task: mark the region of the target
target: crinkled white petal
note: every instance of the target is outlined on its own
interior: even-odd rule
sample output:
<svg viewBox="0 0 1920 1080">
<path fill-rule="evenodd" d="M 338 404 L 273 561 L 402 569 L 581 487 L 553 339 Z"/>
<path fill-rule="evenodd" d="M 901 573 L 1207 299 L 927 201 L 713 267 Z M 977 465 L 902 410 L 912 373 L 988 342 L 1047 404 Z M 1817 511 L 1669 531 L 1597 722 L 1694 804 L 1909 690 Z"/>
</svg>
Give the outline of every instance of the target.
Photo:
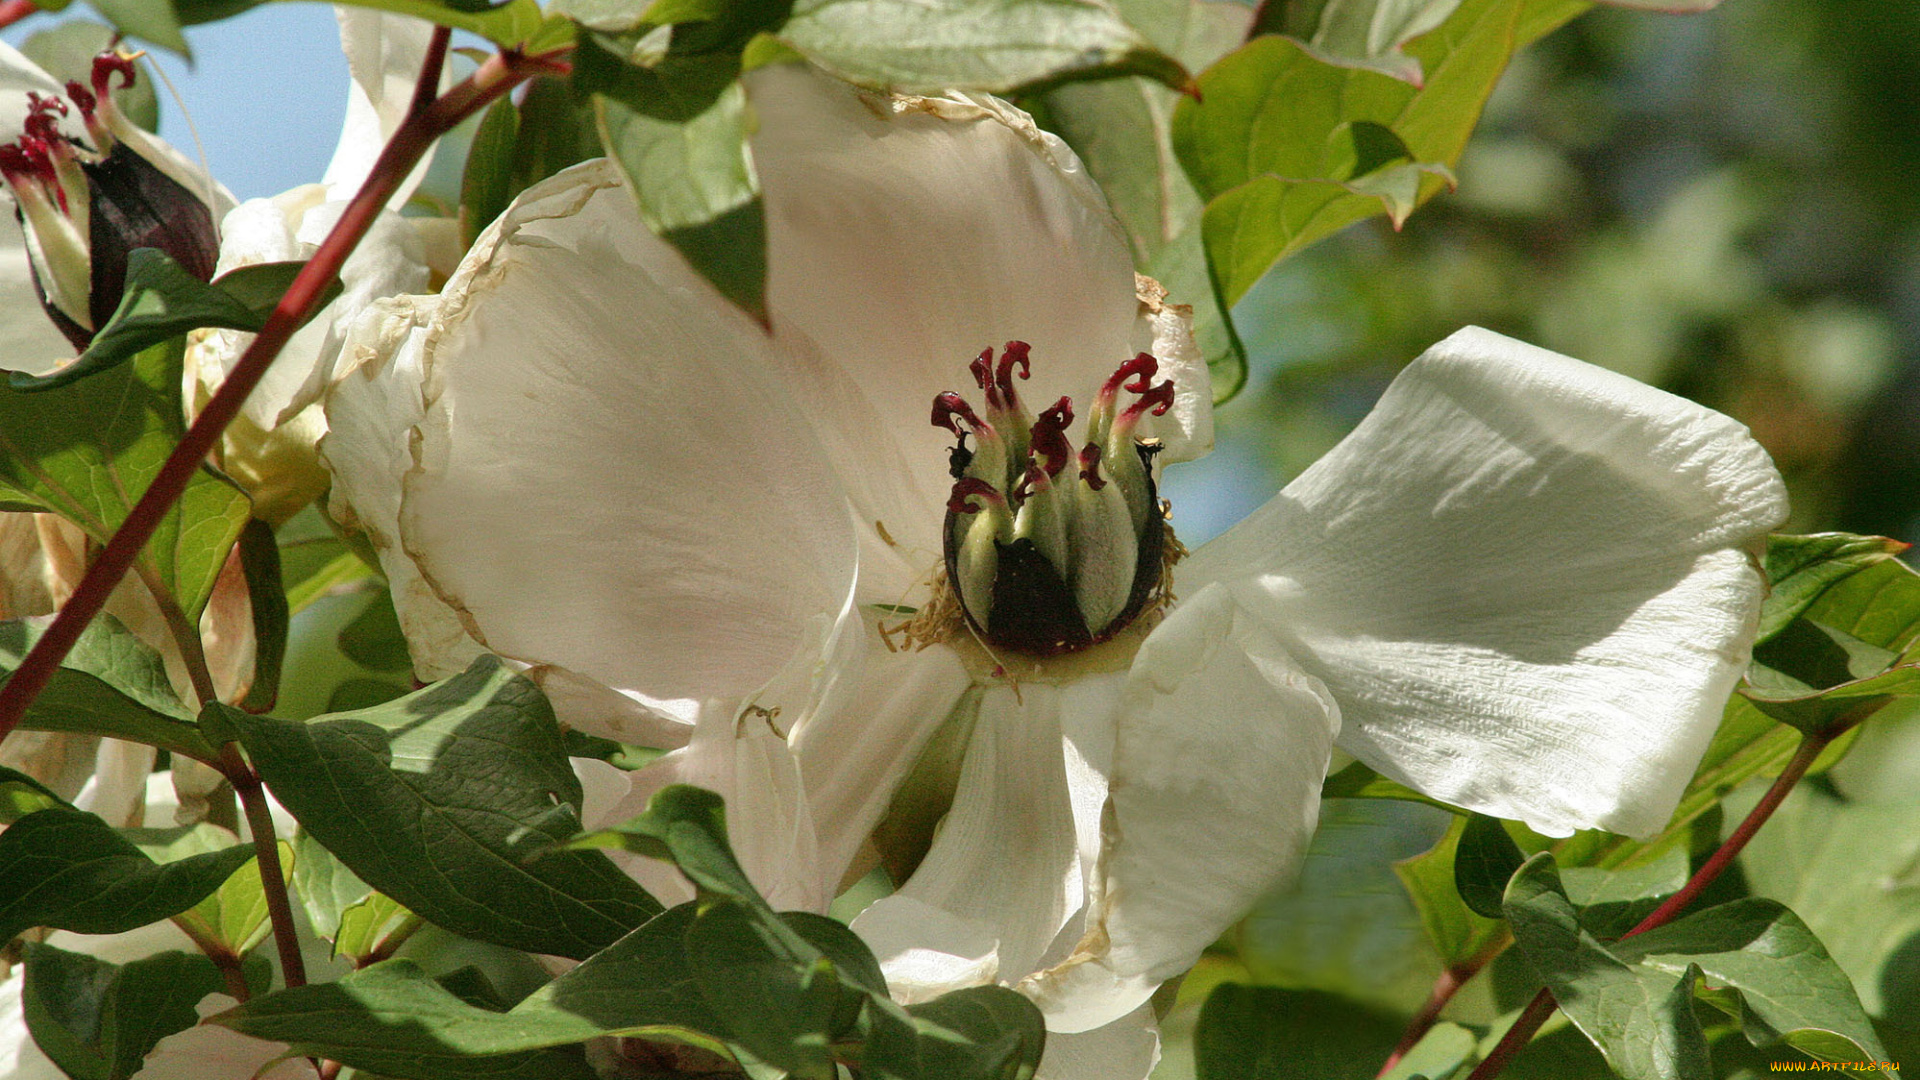
<svg viewBox="0 0 1920 1080">
<path fill-rule="evenodd" d="M 941 510 L 952 482 L 945 469 L 952 436 L 928 423 L 932 398 L 942 390 L 972 391 L 967 364 L 983 350 L 1021 339 L 1033 346 L 1032 378 L 1019 391 L 1037 409 L 1069 394 L 1084 409 L 1100 384 L 1135 351 L 1139 306 L 1130 254 L 1110 211 L 1073 153 L 1015 109 L 990 99 L 897 99 L 859 92 L 795 65 L 774 65 L 747 76 L 751 100 L 761 122 L 752 144 L 768 215 L 768 311 L 794 391 L 819 426 L 869 528 L 878 519 L 900 548 L 870 542 L 866 559 L 874 590 L 862 599 L 884 601 L 938 559 Z M 1190 377 L 1178 389 L 1187 402 L 1151 429 L 1183 453 L 1192 433 L 1175 422 L 1198 425 L 1211 400 L 1204 379 Z"/>
<path fill-rule="evenodd" d="M 834 891 L 859 850 L 886 811 L 899 783 L 913 768 L 927 742 L 960 700 L 972 679 L 951 649 L 889 652 L 862 627 L 854 643 L 864 647 L 850 661 L 853 693 L 838 695 L 792 729 L 792 745 L 820 837 L 820 873 L 828 893 Z"/>
<path fill-rule="evenodd" d="M 1064 1033 L 1049 1031 L 1043 1056 L 1035 1080 L 1145 1080 L 1160 1060 L 1160 1039 L 1152 1005 L 1148 1003 L 1104 1026 L 1084 1032 Z"/>
<path fill-rule="evenodd" d="M 1103 827 L 1104 844 L 1088 924 L 1076 952 L 1065 961 L 1020 983 L 1046 1012 L 1051 1031 L 1083 1031 L 1108 1025 L 1146 1002 L 1160 983 L 1190 968 L 1203 950 L 1265 894 L 1294 874 L 1313 830 L 1339 712 L 1323 684 L 1300 669 L 1281 644 L 1219 586 L 1210 586 L 1182 603 L 1145 641 L 1128 675 L 1121 707 Z"/>
<path fill-rule="evenodd" d="M 982 941 L 993 940 L 997 978 L 1009 983 L 1034 970 L 1060 930 L 1085 899 L 1063 749 L 1059 688 L 1035 683 L 1019 690 L 997 685 L 984 691 L 951 807 L 922 863 L 898 892 L 871 905 L 853 921 L 853 929 L 872 945 L 885 973 L 895 961 L 909 962 L 923 991 L 932 994 L 979 983 L 958 979 L 976 968 Z M 940 986 L 925 984 L 933 953 L 947 954 L 956 981 Z M 929 907 L 947 917 L 928 918 Z"/>
<path fill-rule="evenodd" d="M 323 179 L 332 200 L 350 199 L 370 173 L 385 144 L 404 119 L 415 90 L 433 27 L 423 19 L 341 4 L 335 7 L 342 45 L 352 82 L 341 136 Z M 431 146 L 388 203 L 394 209 L 404 205 L 432 162 Z M 444 89 L 447 77 L 443 69 L 441 85 Z"/>
<path fill-rule="evenodd" d="M 733 700 L 753 690 L 783 668 L 816 615 L 841 611 L 850 593 L 858 551 L 844 497 L 809 431 L 791 422 L 789 404 L 767 379 L 766 342 L 759 329 L 691 273 L 673 250 L 642 227 L 613 166 L 597 161 L 568 171 L 527 192 L 476 246 L 434 310 L 422 347 L 426 413 L 415 431 L 399 517 L 400 546 L 483 646 L 526 662 L 557 664 L 616 689 L 636 689 L 658 699 Z"/>
<path fill-rule="evenodd" d="M 1525 822 L 1550 836 L 1592 826 L 1642 836 L 1664 825 L 1717 724 L 1725 700 L 1746 664 L 1765 585 L 1747 550 L 1787 515 L 1783 484 L 1763 449 L 1732 419 L 1601 369 L 1476 328 L 1454 334 L 1408 367 L 1355 432 L 1266 506 L 1187 560 L 1177 579 L 1184 593 L 1212 580 L 1225 583 L 1337 697 L 1345 720 L 1341 746 L 1381 773 L 1456 805 Z"/>
<path fill-rule="evenodd" d="M 413 430 L 427 412 L 423 392 L 422 351 L 440 299 L 436 297 L 402 297 L 373 304 L 355 323 L 343 348 L 342 371 L 327 400 L 328 431 L 319 444 L 320 457 L 334 477 L 327 510 L 344 526 L 363 531 L 378 554 L 418 678 L 433 682 L 460 673 L 484 650 L 472 639 L 458 613 L 434 592 L 399 544 L 401 478 L 413 467 Z"/>
<path fill-rule="evenodd" d="M 305 1058 L 285 1058 L 290 1050 L 288 1044 L 256 1039 L 220 1025 L 205 1023 L 205 1018 L 234 1008 L 239 1002 L 224 994 L 210 994 L 195 1006 L 204 1022 L 162 1039 L 147 1056 L 133 1080 L 313 1080 L 315 1067 Z"/>
</svg>

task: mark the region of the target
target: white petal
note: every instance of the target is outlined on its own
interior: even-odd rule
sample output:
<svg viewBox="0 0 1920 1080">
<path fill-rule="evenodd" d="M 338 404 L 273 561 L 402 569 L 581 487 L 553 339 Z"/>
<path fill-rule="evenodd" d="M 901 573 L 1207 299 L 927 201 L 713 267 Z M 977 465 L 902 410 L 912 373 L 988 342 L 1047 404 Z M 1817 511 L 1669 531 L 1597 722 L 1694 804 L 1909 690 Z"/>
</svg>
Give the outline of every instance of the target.
<svg viewBox="0 0 1920 1080">
<path fill-rule="evenodd" d="M 60 334 L 42 308 L 39 293 L 33 283 L 29 259 L 22 235 L 16 226 L 0 226 L 0 361 L 6 368 L 34 375 L 47 375 L 73 359 L 73 346 Z"/>
<path fill-rule="evenodd" d="M 1151 1003 L 1143 1005 L 1117 1020 L 1093 1030 L 1069 1034 L 1049 1031 L 1043 1057 L 1035 1080 L 1146 1080 L 1160 1058 L 1160 1038 Z"/>
<path fill-rule="evenodd" d="M 972 388 L 966 365 L 984 349 L 1017 339 L 1033 345 L 1033 376 L 1020 392 L 1039 407 L 1070 394 L 1081 405 L 1133 350 L 1138 309 L 1131 257 L 1104 200 L 1069 149 L 1003 102 L 888 98 L 860 93 L 797 66 L 776 64 L 749 75 L 750 96 L 761 122 L 752 147 L 765 194 L 769 252 L 768 303 L 772 324 L 810 410 L 828 429 L 823 439 L 852 486 L 866 524 L 877 518 L 909 554 L 934 553 L 898 570 L 908 581 L 938 557 L 940 510 L 952 481 L 945 472 L 951 436 L 927 422 L 935 393 Z M 1196 401 L 1211 401 L 1206 385 L 1180 387 Z M 1157 434 L 1180 442 L 1186 435 L 1162 420 Z M 870 572 L 883 560 L 869 554 Z"/>
<path fill-rule="evenodd" d="M 341 43 L 352 79 L 343 130 L 324 178 L 331 199 L 350 199 L 368 175 L 390 136 L 403 121 L 420 74 L 432 26 L 421 19 L 339 4 L 335 9 L 340 28 Z M 432 161 L 431 147 L 388 204 L 396 208 L 405 203 Z"/>
<path fill-rule="evenodd" d="M 346 361 L 326 405 L 330 430 L 318 445 L 321 458 L 335 478 L 327 509 L 345 527 L 364 531 L 378 554 L 418 677 L 432 682 L 458 674 L 484 650 L 473 640 L 460 616 L 430 588 L 398 542 L 402 476 L 413 467 L 412 444 L 414 427 L 426 416 L 421 353 L 440 299 L 405 297 L 375 304 L 355 323 L 343 351 Z"/>
<path fill-rule="evenodd" d="M 918 761 L 927 741 L 949 715 L 970 683 L 970 676 L 953 651 L 939 647 L 917 652 L 889 652 L 876 640 L 866 640 L 864 654 L 855 661 L 853 693 L 841 696 L 794 728 L 792 742 L 820 839 L 820 867 L 826 890 L 835 892 L 842 876 L 887 809 L 898 785 Z"/>
<path fill-rule="evenodd" d="M 783 668 L 816 615 L 841 611 L 851 590 L 857 550 L 844 498 L 809 432 L 789 422 L 790 407 L 764 379 L 766 343 L 759 330 L 688 270 L 675 251 L 643 229 L 612 165 L 595 161 L 535 186 L 481 239 L 445 292 L 422 345 L 426 414 L 416 430 L 399 519 L 401 547 L 484 646 L 527 663 L 555 663 L 616 689 L 640 691 L 655 699 L 737 700 Z"/>
<path fill-rule="evenodd" d="M 1118 728 L 1091 923 L 1072 958 L 1020 984 L 1046 1011 L 1050 1030 L 1073 1032 L 1105 1026 L 1141 1006 L 1162 982 L 1190 968 L 1202 951 L 1264 895 L 1294 874 L 1312 833 L 1339 713 L 1325 687 L 1301 670 L 1272 634 L 1236 605 L 1226 589 L 1213 585 L 1184 602 L 1146 639 L 1128 675 Z"/>
<path fill-rule="evenodd" d="M 152 773 L 156 755 L 155 747 L 104 737 L 98 747 L 94 774 L 74 799 L 76 808 L 94 813 L 116 827 L 137 826 L 142 823 L 146 802 L 148 776 Z"/>
<path fill-rule="evenodd" d="M 1037 683 L 1016 691 L 1006 686 L 989 687 L 981 696 L 980 710 L 962 767 L 954 802 L 922 864 L 898 892 L 873 904 L 854 921 L 853 928 L 872 944 L 885 972 L 896 962 L 908 963 L 907 946 L 919 951 L 910 960 L 920 978 L 928 971 L 927 953 L 947 953 L 956 976 L 973 968 L 982 941 L 997 942 L 994 967 L 1002 981 L 1013 981 L 1032 971 L 1069 917 L 1084 900 L 1059 719 L 1060 691 Z M 928 993 L 978 983 L 957 981 L 944 987 L 926 986 Z M 927 908 L 945 913 L 946 918 L 928 919 Z"/>
<path fill-rule="evenodd" d="M 1224 581 L 1334 693 L 1345 719 L 1341 746 L 1380 772 L 1457 805 L 1525 822 L 1550 836 L 1592 826 L 1642 836 L 1664 825 L 1718 722 L 1725 699 L 1746 663 L 1764 583 L 1746 549 L 1786 517 L 1784 488 L 1771 462 L 1742 426 L 1724 416 L 1609 372 L 1476 328 L 1437 345 L 1405 371 L 1355 432 L 1271 502 L 1187 561 L 1178 580 L 1183 592 L 1211 580 Z"/>
</svg>

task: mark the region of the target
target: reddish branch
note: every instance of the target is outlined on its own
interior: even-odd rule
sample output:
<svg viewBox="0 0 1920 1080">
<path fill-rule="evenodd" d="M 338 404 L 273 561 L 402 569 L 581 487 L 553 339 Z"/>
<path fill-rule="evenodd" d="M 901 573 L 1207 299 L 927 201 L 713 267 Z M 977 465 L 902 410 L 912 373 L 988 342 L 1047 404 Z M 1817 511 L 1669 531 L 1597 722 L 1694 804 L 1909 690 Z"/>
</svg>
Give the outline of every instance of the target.
<svg viewBox="0 0 1920 1080">
<path fill-rule="evenodd" d="M 248 396 L 293 333 L 320 305 L 327 286 L 425 151 L 440 136 L 530 76 L 565 73 L 569 70 L 559 51 L 531 56 L 509 51 L 488 58 L 474 75 L 435 98 L 429 92 L 415 96 L 413 109 L 386 146 L 367 179 L 325 241 L 295 279 L 235 368 L 208 402 L 119 529 L 91 565 L 71 598 L 0 690 L 0 741 L 9 735 L 116 586 L 132 566 L 157 527 L 211 451 Z M 444 39 L 434 55 L 445 57 Z M 435 64 L 431 83 L 437 85 L 439 74 Z"/>
<path fill-rule="evenodd" d="M 8 27 L 41 10 L 30 0 L 0 0 L 0 28 Z"/>
<path fill-rule="evenodd" d="M 1669 923 L 1708 887 L 1734 860 L 1826 748 L 1840 736 L 1879 709 L 1879 703 L 1863 708 L 1837 721 L 1824 732 L 1804 735 L 1794 754 L 1757 805 L 1681 889 L 1623 936 L 1630 937 Z M 1491 1080 L 1532 1038 L 1558 1007 L 1550 991 L 1542 988 L 1486 1058 L 1471 1073 L 1467 1080 Z"/>
</svg>

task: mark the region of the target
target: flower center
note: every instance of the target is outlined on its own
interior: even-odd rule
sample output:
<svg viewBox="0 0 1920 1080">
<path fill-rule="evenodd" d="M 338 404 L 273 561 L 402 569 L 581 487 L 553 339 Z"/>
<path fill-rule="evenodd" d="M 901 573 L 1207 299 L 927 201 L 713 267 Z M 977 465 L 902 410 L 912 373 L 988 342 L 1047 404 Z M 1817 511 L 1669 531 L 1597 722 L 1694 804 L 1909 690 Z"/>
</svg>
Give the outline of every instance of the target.
<svg viewBox="0 0 1920 1080">
<path fill-rule="evenodd" d="M 1134 437 L 1143 416 L 1164 414 L 1174 402 L 1172 381 L 1153 382 L 1159 361 L 1144 352 L 1120 365 L 1094 396 L 1084 443 L 1076 453 L 1066 433 L 1074 418 L 1073 402 L 1065 396 L 1033 417 L 1019 397 L 1015 380 L 1030 376 L 1029 345 L 1013 340 L 997 359 L 987 349 L 969 367 L 985 399 L 984 415 L 956 392 L 941 393 L 933 401 L 932 422 L 959 438 L 949 457 L 954 482 L 946 516 L 944 550 L 948 581 L 973 629 L 990 645 L 1041 658 L 1076 652 L 1111 639 L 1137 620 L 1162 591 L 1165 555 L 1176 549 L 1159 502 L 1151 468 L 1159 442 Z M 1123 391 L 1134 399 L 1121 406 Z"/>
</svg>

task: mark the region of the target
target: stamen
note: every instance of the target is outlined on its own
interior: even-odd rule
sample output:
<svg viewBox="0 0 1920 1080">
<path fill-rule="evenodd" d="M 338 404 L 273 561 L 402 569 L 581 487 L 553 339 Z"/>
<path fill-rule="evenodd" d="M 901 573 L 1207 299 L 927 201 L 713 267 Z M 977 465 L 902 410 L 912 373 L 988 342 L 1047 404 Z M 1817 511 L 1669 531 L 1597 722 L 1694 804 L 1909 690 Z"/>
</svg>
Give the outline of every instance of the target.
<svg viewBox="0 0 1920 1080">
<path fill-rule="evenodd" d="M 1049 478 L 1060 473 L 1072 456 L 1072 450 L 1064 432 L 1074 419 L 1070 398 L 1063 396 L 1050 408 L 1043 411 L 1030 430 L 1030 452 Z"/>
<path fill-rule="evenodd" d="M 1005 509 L 1006 498 L 989 483 L 978 478 L 964 477 L 954 482 L 947 509 L 954 514 L 969 514 L 980 513 L 990 508 Z"/>
</svg>

